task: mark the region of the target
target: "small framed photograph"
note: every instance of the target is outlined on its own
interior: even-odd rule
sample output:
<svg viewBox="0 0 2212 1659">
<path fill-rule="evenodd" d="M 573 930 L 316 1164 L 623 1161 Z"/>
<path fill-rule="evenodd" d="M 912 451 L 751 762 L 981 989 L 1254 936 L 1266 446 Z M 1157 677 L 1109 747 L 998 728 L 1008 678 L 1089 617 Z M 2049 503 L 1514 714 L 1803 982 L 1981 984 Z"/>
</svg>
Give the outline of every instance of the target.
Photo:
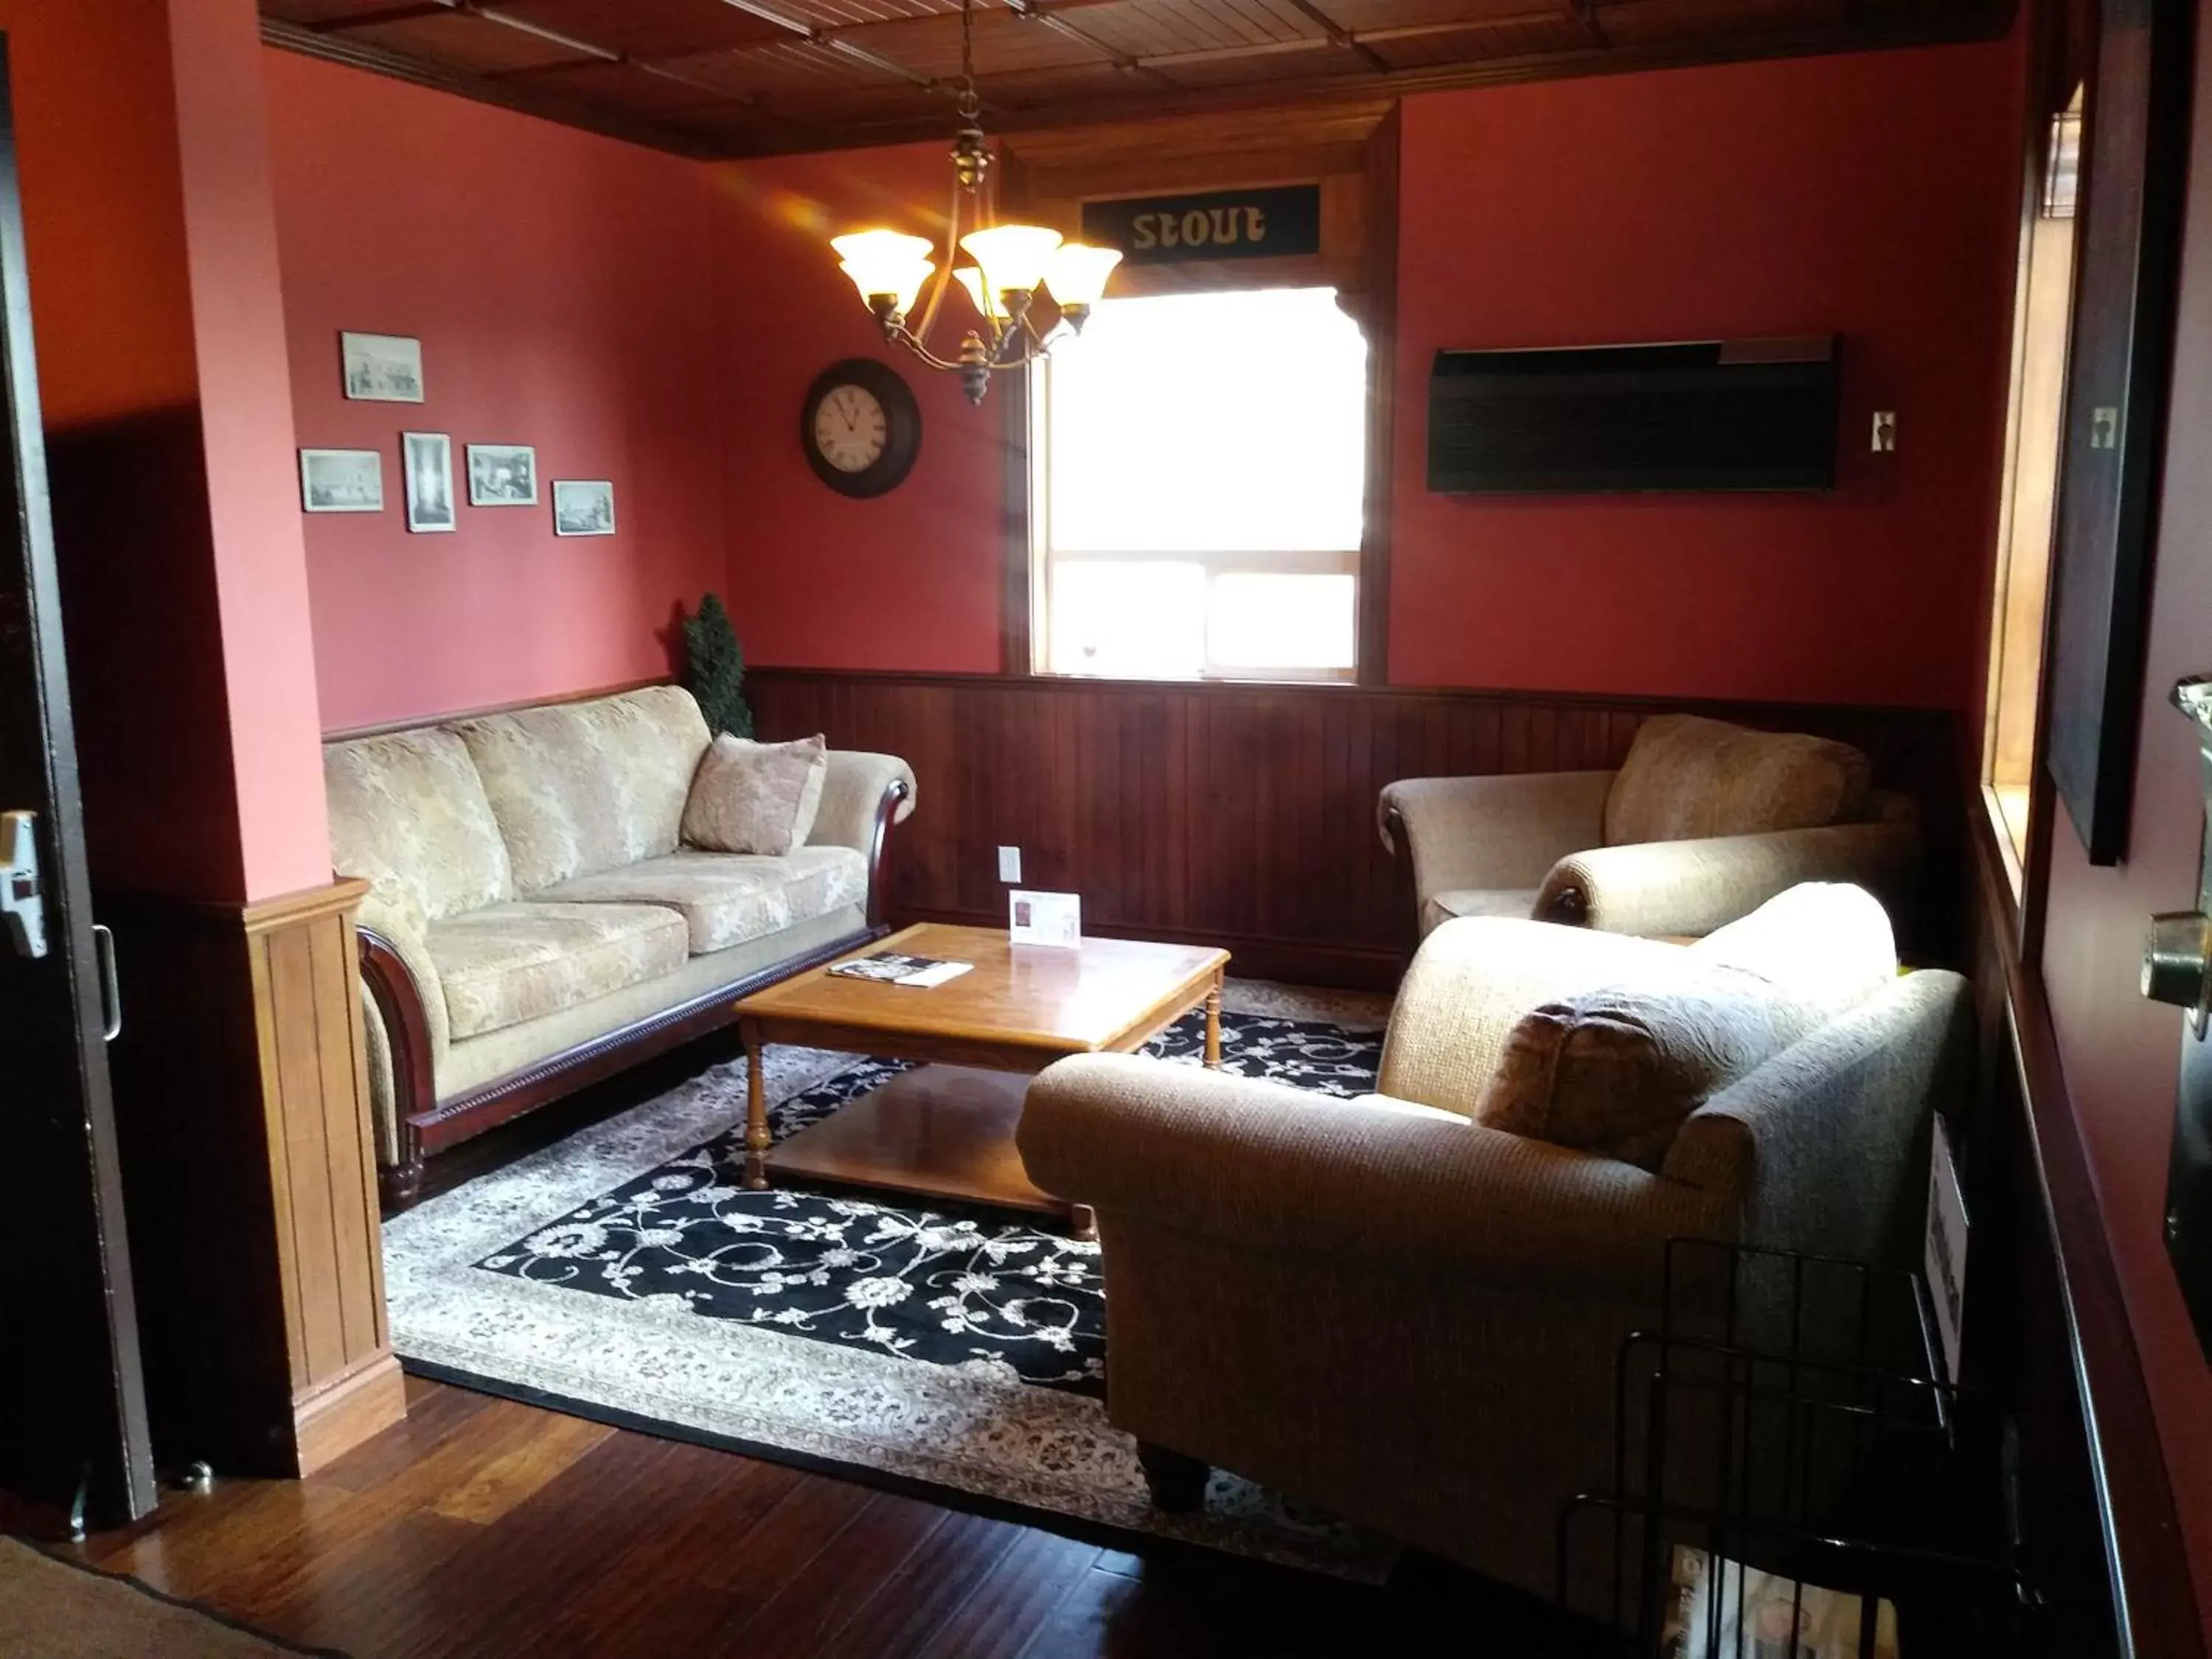
<svg viewBox="0 0 2212 1659">
<path fill-rule="evenodd" d="M 424 400 L 422 347 L 418 338 L 346 331 L 340 335 L 344 396 L 350 400 L 421 403 Z"/>
<path fill-rule="evenodd" d="M 556 536 L 567 537 L 612 535 L 615 532 L 612 483 L 609 481 L 555 481 L 552 487 L 555 529 Z"/>
<path fill-rule="evenodd" d="M 418 533 L 453 532 L 457 526 L 450 436 L 445 434 L 407 432 L 401 434 L 407 530 Z"/>
<path fill-rule="evenodd" d="M 303 510 L 308 513 L 375 513 L 384 510 L 381 455 L 374 450 L 302 449 L 300 455 Z"/>
<path fill-rule="evenodd" d="M 1070 948 L 1081 945 L 1079 894 L 1016 890 L 1010 894 L 1010 940 L 1012 944 Z"/>
<path fill-rule="evenodd" d="M 470 505 L 476 507 L 535 506 L 539 501 L 534 447 L 526 446 L 473 444 L 465 447 Z"/>
</svg>

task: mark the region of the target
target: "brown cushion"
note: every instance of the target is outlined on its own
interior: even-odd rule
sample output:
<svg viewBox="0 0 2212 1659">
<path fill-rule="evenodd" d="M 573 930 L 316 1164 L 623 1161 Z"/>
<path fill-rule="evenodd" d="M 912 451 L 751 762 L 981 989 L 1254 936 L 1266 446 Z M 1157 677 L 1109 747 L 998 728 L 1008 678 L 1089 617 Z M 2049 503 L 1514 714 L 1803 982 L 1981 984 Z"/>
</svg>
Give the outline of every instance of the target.
<svg viewBox="0 0 2212 1659">
<path fill-rule="evenodd" d="M 1658 1170 L 1681 1123 L 1710 1097 L 1826 1020 L 1824 1009 L 1782 994 L 1754 973 L 1693 959 L 1685 951 L 1679 964 L 1546 1002 L 1517 1021 L 1474 1116 L 1481 1125 Z"/>
<path fill-rule="evenodd" d="M 1604 812 L 1605 844 L 1618 845 L 1778 831 L 1859 821 L 1867 811 L 1869 769 L 1864 756 L 1846 744 L 1805 735 L 1757 732 L 1697 715 L 1658 716 L 1643 724 L 1608 793 Z"/>
<path fill-rule="evenodd" d="M 1863 890 L 1846 884 L 1802 884 L 1682 951 L 1621 957 L 1595 988 L 1553 997 L 1515 1023 L 1474 1113 L 1476 1122 L 1658 1170 L 1681 1123 L 1711 1097 L 1813 1030 L 1869 999 L 1893 981 L 1898 966 L 1890 922 L 1881 905 Z"/>
<path fill-rule="evenodd" d="M 820 735 L 782 744 L 760 744 L 725 733 L 716 738 L 699 763 L 683 816 L 682 836 L 688 845 L 713 851 L 782 857 L 805 843 L 817 817 L 828 768 L 825 739 Z"/>
</svg>

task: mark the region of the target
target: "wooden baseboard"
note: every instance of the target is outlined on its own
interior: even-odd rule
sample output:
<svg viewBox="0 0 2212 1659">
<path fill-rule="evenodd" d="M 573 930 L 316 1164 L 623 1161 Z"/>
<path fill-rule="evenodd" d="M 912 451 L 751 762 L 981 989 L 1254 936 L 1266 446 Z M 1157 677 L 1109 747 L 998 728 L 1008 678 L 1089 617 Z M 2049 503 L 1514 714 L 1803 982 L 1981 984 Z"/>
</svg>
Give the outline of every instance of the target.
<svg viewBox="0 0 2212 1659">
<path fill-rule="evenodd" d="M 353 1373 L 294 1401 L 293 1440 L 298 1476 L 309 1477 L 406 1415 L 404 1378 L 398 1358 L 387 1350 Z"/>
</svg>

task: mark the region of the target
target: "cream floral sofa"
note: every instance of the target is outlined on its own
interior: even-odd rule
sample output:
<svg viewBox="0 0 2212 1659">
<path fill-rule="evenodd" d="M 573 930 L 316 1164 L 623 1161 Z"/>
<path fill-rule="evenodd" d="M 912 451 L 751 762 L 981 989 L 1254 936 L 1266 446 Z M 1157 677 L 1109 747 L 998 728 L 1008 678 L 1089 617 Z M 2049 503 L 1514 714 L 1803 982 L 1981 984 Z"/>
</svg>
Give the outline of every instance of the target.
<svg viewBox="0 0 2212 1659">
<path fill-rule="evenodd" d="M 915 789 L 910 769 L 894 757 L 833 750 L 811 837 L 784 858 L 706 852 L 683 846 L 678 826 L 709 729 L 687 691 L 661 685 L 593 701 L 550 704 L 328 743 L 324 757 L 335 871 L 372 882 L 360 914 L 372 1098 L 386 1204 L 402 1206 L 416 1194 L 424 1156 L 725 1023 L 735 996 L 843 952 L 881 933 L 884 848 L 890 825 L 911 815 Z"/>
</svg>

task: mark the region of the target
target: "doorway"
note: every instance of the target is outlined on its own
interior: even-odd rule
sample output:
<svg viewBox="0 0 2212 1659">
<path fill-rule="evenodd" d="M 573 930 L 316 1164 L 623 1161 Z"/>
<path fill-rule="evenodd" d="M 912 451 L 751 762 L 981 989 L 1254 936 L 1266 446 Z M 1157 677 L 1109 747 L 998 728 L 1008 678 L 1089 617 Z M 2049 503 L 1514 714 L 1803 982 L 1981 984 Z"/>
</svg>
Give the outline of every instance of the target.
<svg viewBox="0 0 2212 1659">
<path fill-rule="evenodd" d="M 0 375 L 10 454 L 0 470 L 0 1164 L 11 1188 L 0 1211 L 0 1491 L 67 1510 L 78 1525 L 134 1519 L 154 1507 L 154 1480 L 106 1050 L 119 1024 L 111 948 L 93 918 L 46 481 L 5 38 L 0 35 Z"/>
</svg>

